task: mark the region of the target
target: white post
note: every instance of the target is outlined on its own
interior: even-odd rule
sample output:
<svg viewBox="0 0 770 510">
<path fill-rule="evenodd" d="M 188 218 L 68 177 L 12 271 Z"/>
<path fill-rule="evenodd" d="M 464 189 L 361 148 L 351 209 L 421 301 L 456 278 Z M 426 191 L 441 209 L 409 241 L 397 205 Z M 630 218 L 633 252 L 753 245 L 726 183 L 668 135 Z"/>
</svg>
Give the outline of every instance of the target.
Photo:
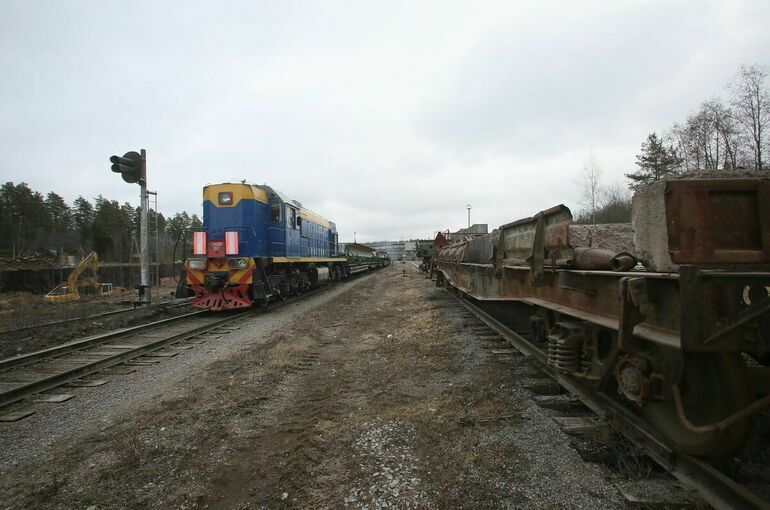
<svg viewBox="0 0 770 510">
<path fill-rule="evenodd" d="M 151 300 L 149 280 L 148 219 L 149 197 L 147 189 L 146 169 L 140 182 L 140 231 L 140 302 L 143 304 L 149 304 Z M 146 152 L 143 148 L 141 152 L 143 164 L 146 165 Z"/>
</svg>

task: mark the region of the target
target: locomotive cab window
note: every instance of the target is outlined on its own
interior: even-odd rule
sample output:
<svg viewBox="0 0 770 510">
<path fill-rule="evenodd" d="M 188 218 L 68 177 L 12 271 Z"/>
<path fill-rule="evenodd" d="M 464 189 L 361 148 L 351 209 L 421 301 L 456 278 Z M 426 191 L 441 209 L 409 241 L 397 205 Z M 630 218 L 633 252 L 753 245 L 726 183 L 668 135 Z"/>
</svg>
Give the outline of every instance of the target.
<svg viewBox="0 0 770 510">
<path fill-rule="evenodd" d="M 281 207 L 280 203 L 276 202 L 271 204 L 270 218 L 272 222 L 280 222 L 281 220 Z"/>
<path fill-rule="evenodd" d="M 233 201 L 233 196 L 232 192 L 220 192 L 218 195 L 218 201 L 219 205 L 232 205 Z"/>
</svg>

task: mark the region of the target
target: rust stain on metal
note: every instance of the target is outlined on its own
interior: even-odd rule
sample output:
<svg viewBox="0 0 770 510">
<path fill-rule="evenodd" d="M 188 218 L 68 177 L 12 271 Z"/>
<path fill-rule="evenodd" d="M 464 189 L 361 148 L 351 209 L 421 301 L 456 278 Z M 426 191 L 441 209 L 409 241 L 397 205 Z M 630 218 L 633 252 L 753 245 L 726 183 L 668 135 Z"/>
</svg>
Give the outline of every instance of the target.
<svg viewBox="0 0 770 510">
<path fill-rule="evenodd" d="M 764 263 L 770 262 L 770 178 L 748 178 L 746 179 L 672 180 L 667 182 L 665 200 L 669 249 L 673 261 L 678 264 L 727 264 Z"/>
</svg>

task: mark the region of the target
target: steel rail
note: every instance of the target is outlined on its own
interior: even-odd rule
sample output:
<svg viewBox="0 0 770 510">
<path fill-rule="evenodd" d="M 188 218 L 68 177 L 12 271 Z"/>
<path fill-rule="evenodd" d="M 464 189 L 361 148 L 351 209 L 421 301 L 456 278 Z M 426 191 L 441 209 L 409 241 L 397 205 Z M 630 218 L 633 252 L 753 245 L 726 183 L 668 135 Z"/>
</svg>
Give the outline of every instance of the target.
<svg viewBox="0 0 770 510">
<path fill-rule="evenodd" d="M 576 396 L 590 409 L 599 416 L 608 420 L 617 431 L 641 448 L 659 465 L 686 486 L 695 490 L 710 504 L 718 510 L 745 509 L 770 509 L 770 503 L 762 499 L 709 464 L 695 457 L 674 451 L 639 417 L 608 396 L 560 373 L 547 364 L 547 355 L 539 348 L 496 319 L 467 300 L 445 289 L 447 293 L 488 326 L 508 341 L 523 354 L 537 360 L 543 370 L 572 394 Z"/>
<path fill-rule="evenodd" d="M 31 395 L 37 394 L 116 365 L 186 339 L 194 337 L 200 334 L 217 328 L 240 319 L 248 315 L 254 314 L 256 310 L 252 309 L 245 312 L 216 320 L 198 326 L 136 347 L 136 348 L 120 352 L 52 375 L 11 389 L 0 393 L 0 408 L 10 405 Z M 154 327 L 158 327 L 158 323 L 154 323 Z"/>
<path fill-rule="evenodd" d="M 188 305 L 192 302 L 192 298 L 186 298 L 176 301 L 167 301 L 138 308 L 137 307 L 125 308 L 79 317 L 75 317 L 58 321 L 53 321 L 16 328 L 0 330 L 0 334 L 6 334 L 31 330 L 42 328 L 68 324 L 74 322 L 95 319 L 115 315 L 143 310 L 159 308 L 175 308 Z"/>
<path fill-rule="evenodd" d="M 259 313 L 263 309 L 256 307 L 243 312 L 225 317 L 139 346 L 134 349 L 128 350 L 78 366 L 0 393 L 0 408 L 4 407 L 30 396 L 48 390 L 148 353 L 217 328 L 245 317 Z M 0 370 L 24 366 L 43 360 L 51 359 L 55 361 L 57 356 L 95 346 L 125 335 L 150 330 L 199 315 L 210 313 L 206 311 L 199 311 L 135 327 L 127 328 L 44 350 L 15 357 L 0 361 Z M 294 295 L 285 300 L 273 302 L 267 311 L 277 310 L 303 299 L 323 293 L 327 289 L 323 286 Z"/>
<path fill-rule="evenodd" d="M 92 347 L 124 335 L 155 328 L 177 322 L 184 321 L 196 316 L 209 313 L 205 311 L 197 311 L 178 316 L 137 326 L 127 328 L 123 328 L 103 334 L 96 335 L 57 346 L 0 360 L 0 372 L 5 370 L 30 364 L 42 360 L 58 356 L 83 349 L 83 348 Z"/>
</svg>

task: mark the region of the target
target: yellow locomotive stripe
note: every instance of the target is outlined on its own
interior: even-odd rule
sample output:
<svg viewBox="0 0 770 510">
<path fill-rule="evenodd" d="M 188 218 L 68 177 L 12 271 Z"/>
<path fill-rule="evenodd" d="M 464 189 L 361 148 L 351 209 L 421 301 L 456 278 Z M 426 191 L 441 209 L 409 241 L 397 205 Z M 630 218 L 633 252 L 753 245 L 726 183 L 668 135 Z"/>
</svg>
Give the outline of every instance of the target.
<svg viewBox="0 0 770 510">
<path fill-rule="evenodd" d="M 233 272 L 229 277 L 228 282 L 232 284 L 249 284 L 253 282 L 252 276 L 255 265 L 252 258 L 249 259 L 249 265 L 247 268 L 238 270 Z"/>
<path fill-rule="evenodd" d="M 305 209 L 301 209 L 299 213 L 300 217 L 311 222 L 319 225 L 328 229 L 331 229 L 331 225 L 329 221 L 322 217 Z"/>
<path fill-rule="evenodd" d="M 204 201 L 210 201 L 215 207 L 232 207 L 238 204 L 242 200 L 249 199 L 258 201 L 267 204 L 268 200 L 267 193 L 263 190 L 247 184 L 237 183 L 223 183 L 221 184 L 204 186 L 203 197 Z M 232 193 L 232 204 L 224 205 L 219 204 L 219 193 L 228 192 Z"/>
<path fill-rule="evenodd" d="M 186 268 L 188 272 L 187 275 L 186 283 L 191 284 L 202 284 L 205 278 L 204 274 L 204 270 L 195 270 Z M 193 278 L 197 279 L 196 282 Z"/>
</svg>

